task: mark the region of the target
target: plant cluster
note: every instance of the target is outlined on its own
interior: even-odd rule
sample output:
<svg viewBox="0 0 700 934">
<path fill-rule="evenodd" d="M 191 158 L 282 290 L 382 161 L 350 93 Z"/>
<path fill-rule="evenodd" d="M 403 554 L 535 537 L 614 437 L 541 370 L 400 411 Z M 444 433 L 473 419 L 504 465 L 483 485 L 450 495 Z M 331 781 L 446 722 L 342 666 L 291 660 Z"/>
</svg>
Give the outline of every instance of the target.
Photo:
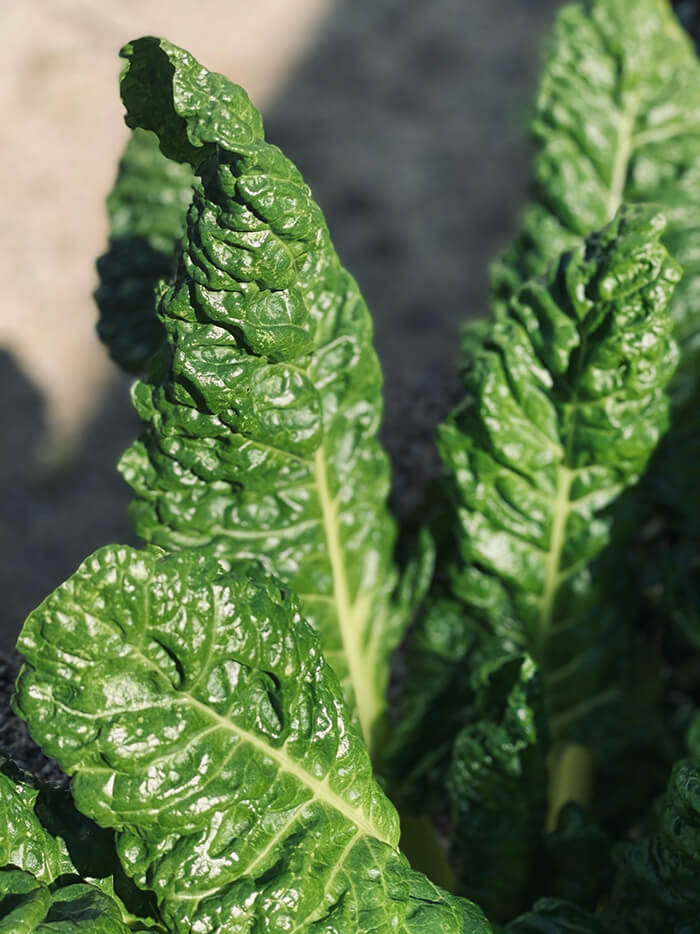
<svg viewBox="0 0 700 934">
<path fill-rule="evenodd" d="M 562 9 L 549 45 L 531 125 L 536 150 L 531 199 L 515 242 L 492 267 L 490 309 L 463 334 L 463 399 L 437 434 L 443 470 L 397 563 L 397 530 L 388 508 L 389 463 L 376 437 L 381 418 L 381 375 L 368 311 L 356 283 L 338 259 L 321 212 L 296 167 L 264 137 L 262 120 L 243 90 L 164 39 L 142 38 L 125 46 L 121 91 L 132 133 L 108 206 L 113 234 L 99 268 L 100 335 L 117 363 L 140 374 L 132 398 L 144 427 L 118 468 L 135 493 L 130 512 L 144 548 L 110 545 L 97 551 L 28 617 L 17 646 L 25 658 L 13 702 L 37 743 L 71 778 L 69 791 L 42 784 L 0 759 L 0 932 L 11 934 L 216 934 L 292 934 L 700 934 L 700 718 L 694 717 L 699 674 L 689 649 L 700 647 L 696 568 L 700 505 L 691 462 L 699 447 L 700 249 L 700 63 L 666 0 L 582 0 Z M 402 642 L 402 675 L 397 703 L 386 701 L 392 661 Z"/>
</svg>

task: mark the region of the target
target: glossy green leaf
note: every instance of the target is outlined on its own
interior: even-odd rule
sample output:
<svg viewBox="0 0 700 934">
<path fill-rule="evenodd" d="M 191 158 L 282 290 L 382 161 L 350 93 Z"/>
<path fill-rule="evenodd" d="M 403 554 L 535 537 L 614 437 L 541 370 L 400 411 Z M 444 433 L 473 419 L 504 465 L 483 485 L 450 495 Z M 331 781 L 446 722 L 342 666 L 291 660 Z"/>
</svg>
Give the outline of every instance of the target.
<svg viewBox="0 0 700 934">
<path fill-rule="evenodd" d="M 0 934 L 147 934 L 145 928 L 128 926 L 122 919 L 120 906 L 93 885 L 69 878 L 50 886 L 38 881 L 32 874 L 10 867 L 0 869 Z"/>
<path fill-rule="evenodd" d="M 18 682 L 17 707 L 38 743 L 72 776 L 72 792 L 78 808 L 103 825 L 115 828 L 121 860 L 138 885 L 155 891 L 164 920 L 173 934 L 243 934 L 299 931 L 347 934 L 384 930 L 420 934 L 487 934 L 488 927 L 472 904 L 452 898 L 412 871 L 398 850 L 398 815 L 373 778 L 368 754 L 357 729 L 346 721 L 338 680 L 322 658 L 316 633 L 300 616 L 296 600 L 280 591 L 258 568 L 225 573 L 217 560 L 196 550 L 164 555 L 156 548 L 139 553 L 122 545 L 100 549 L 29 617 L 18 643 L 27 660 Z"/>
<path fill-rule="evenodd" d="M 669 308 L 687 368 L 685 394 L 695 385 L 696 352 L 700 345 L 700 318 L 697 313 L 700 288 L 700 66 L 691 42 L 679 25 L 667 0 L 585 0 L 563 6 L 548 47 L 531 125 L 536 151 L 531 200 L 514 244 L 492 270 L 492 284 L 496 306 L 501 308 L 527 279 L 542 274 L 559 253 L 576 245 L 584 236 L 611 220 L 624 202 L 646 202 L 658 205 L 669 221 L 663 242 L 684 268 L 684 276 Z"/>
<path fill-rule="evenodd" d="M 131 135 L 121 159 L 115 184 L 107 199 L 110 233 L 108 251 L 96 261 L 100 283 L 94 295 L 99 311 L 98 334 L 115 362 L 126 370 L 141 370 L 156 353 L 165 336 L 164 330 L 155 313 L 155 291 L 158 281 L 170 279 L 175 270 L 176 249 L 184 231 L 186 213 L 192 194 L 192 172 L 190 167 L 167 159 L 159 151 L 157 137 L 137 128 Z"/>
<path fill-rule="evenodd" d="M 0 866 L 12 865 L 29 873 L 41 882 L 53 882 L 59 875 L 76 872 L 70 857 L 63 838 L 52 835 L 44 826 L 34 810 L 40 789 L 22 780 L 22 776 L 9 762 L 0 760 L 0 849 Z"/>
<path fill-rule="evenodd" d="M 346 698 L 355 702 L 365 737 L 370 739 L 384 707 L 390 653 L 400 637 L 402 620 L 389 603 L 396 579 L 391 556 L 395 532 L 386 507 L 390 468 L 375 436 L 381 419 L 381 372 L 372 344 L 372 322 L 355 282 L 339 263 L 321 213 L 295 166 L 264 139 L 260 117 L 243 90 L 221 76 L 207 72 L 189 54 L 164 41 L 143 38 L 125 47 L 122 89 L 129 124 L 154 129 L 167 156 L 191 161 L 198 177 L 176 280 L 162 295 L 158 313 L 168 333 L 170 363 L 162 383 L 138 383 L 133 400 L 145 426 L 143 436 L 123 457 L 120 470 L 138 495 L 131 511 L 138 531 L 147 541 L 172 549 L 200 545 L 229 560 L 256 558 L 299 593 L 305 614 L 320 633 L 324 653 L 341 680 Z"/>
<path fill-rule="evenodd" d="M 440 770 L 455 722 L 473 723 L 475 699 L 462 687 L 485 656 L 523 652 L 533 658 L 542 678 L 545 710 L 551 742 L 548 825 L 553 829 L 558 811 L 569 799 L 585 804 L 590 796 L 591 749 L 609 751 L 619 741 L 620 725 L 646 716 L 640 699 L 647 689 L 626 615 L 618 610 L 614 571 L 599 562 L 611 541 L 619 548 L 626 532 L 617 527 L 616 505 L 622 492 L 637 480 L 668 422 L 668 400 L 664 390 L 678 357 L 666 308 L 680 272 L 659 241 L 664 229 L 662 218 L 645 208 L 623 210 L 614 222 L 562 257 L 546 278 L 530 281 L 491 326 L 465 376 L 466 398 L 439 432 L 439 448 L 445 467 L 445 487 L 453 508 L 452 549 L 439 554 L 440 580 L 409 646 L 406 681 L 401 713 L 401 732 L 388 752 L 394 781 L 408 765 L 409 749 L 417 756 L 411 772 L 419 778 L 412 798 L 420 801 L 420 781 L 427 778 L 440 788 Z M 535 787 L 524 782 L 520 792 L 524 801 Z M 581 758 L 581 770 L 567 766 L 570 756 Z M 423 796 L 430 803 L 440 790 Z M 498 727 L 484 722 L 487 734 Z M 504 850 L 515 841 L 500 840 Z M 468 872 L 461 884 L 472 885 Z"/>
<path fill-rule="evenodd" d="M 37 883 L 29 900 L 32 905 L 54 906 L 49 913 L 56 913 L 55 899 L 65 900 L 58 890 L 67 885 L 73 886 L 77 878 L 90 884 L 84 886 L 88 904 L 103 904 L 96 890 L 102 892 L 107 902 L 117 906 L 119 914 L 115 916 L 113 908 L 103 908 L 108 918 L 117 917 L 131 931 L 163 931 L 154 917 L 154 905 L 151 898 L 138 891 L 124 875 L 117 856 L 112 833 L 102 829 L 77 811 L 67 790 L 40 782 L 17 768 L 9 761 L 0 759 L 0 867 L 11 867 L 30 875 Z M 5 930 L 0 922 L 0 932 Z"/>
<path fill-rule="evenodd" d="M 527 283 L 493 327 L 466 378 L 466 399 L 440 431 L 439 445 L 456 514 L 455 535 L 461 553 L 449 572 L 453 593 L 496 638 L 531 654 L 542 673 L 553 740 L 565 738 L 578 718 L 576 707 L 582 697 L 595 704 L 590 677 L 608 648 L 597 641 L 609 614 L 600 608 L 590 566 L 614 535 L 614 502 L 638 478 L 668 422 L 668 400 L 664 391 L 678 357 L 665 310 L 680 272 L 658 241 L 664 229 L 662 218 L 644 209 L 623 211 L 613 223 L 562 258 L 546 279 Z M 585 612 L 590 626 L 579 624 Z"/>
<path fill-rule="evenodd" d="M 636 587 L 643 586 L 650 616 L 660 631 L 668 620 L 685 624 L 689 607 L 677 604 L 692 586 L 692 575 L 679 572 L 686 550 L 699 551 L 700 503 L 687 463 L 695 458 L 700 447 L 698 404 L 700 349 L 700 64 L 688 36 L 679 26 L 668 0 L 585 0 L 562 8 L 550 42 L 531 123 L 536 152 L 532 196 L 516 241 L 491 271 L 496 314 L 525 278 L 543 273 L 556 254 L 611 218 L 622 202 L 650 202 L 663 211 L 669 223 L 663 241 L 685 270 L 669 308 L 681 354 L 680 365 L 672 383 L 673 415 L 671 428 L 651 462 L 635 508 L 639 528 L 649 533 L 633 564 L 624 571 Z M 657 570 L 673 541 L 667 575 L 663 576 Z M 472 339 L 466 329 L 465 352 L 468 356 Z"/>
</svg>

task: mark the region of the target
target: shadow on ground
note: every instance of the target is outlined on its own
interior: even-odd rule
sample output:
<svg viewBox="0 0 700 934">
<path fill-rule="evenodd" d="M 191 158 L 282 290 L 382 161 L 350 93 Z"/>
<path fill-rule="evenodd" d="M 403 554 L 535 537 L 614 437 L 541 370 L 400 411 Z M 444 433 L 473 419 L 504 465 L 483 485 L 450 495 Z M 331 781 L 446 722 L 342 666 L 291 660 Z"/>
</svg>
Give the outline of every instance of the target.
<svg viewBox="0 0 700 934">
<path fill-rule="evenodd" d="M 0 489 L 4 490 L 0 503 L 0 591 L 3 597 L 3 612 L 0 622 L 0 650 L 10 650 L 27 613 L 72 572 L 82 560 L 96 548 L 110 542 L 136 543 L 126 515 L 130 492 L 114 468 L 121 453 L 138 431 L 138 422 L 128 402 L 127 381 L 116 377 L 108 397 L 85 430 L 80 444 L 60 461 L 46 461 L 44 446 L 46 431 L 43 400 L 9 353 L 0 350 L 0 396 L 5 414 L 0 429 Z"/>
</svg>

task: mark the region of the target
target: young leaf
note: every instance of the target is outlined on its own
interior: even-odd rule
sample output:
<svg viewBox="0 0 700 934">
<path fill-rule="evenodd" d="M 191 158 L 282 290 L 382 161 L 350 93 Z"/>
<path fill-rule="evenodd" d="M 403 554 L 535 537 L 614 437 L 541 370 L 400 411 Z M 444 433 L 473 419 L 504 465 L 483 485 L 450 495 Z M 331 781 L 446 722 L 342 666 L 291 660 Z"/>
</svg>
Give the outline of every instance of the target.
<svg viewBox="0 0 700 934">
<path fill-rule="evenodd" d="M 451 854 L 456 874 L 466 895 L 476 898 L 490 919 L 502 921 L 510 919 L 532 902 L 529 896 L 534 867 L 533 855 L 539 847 L 547 811 L 547 764 L 548 740 L 539 673 L 529 656 L 499 656 L 486 661 L 472 674 L 471 681 L 476 697 L 476 720 L 461 729 L 455 741 L 447 780 L 451 811 Z"/>
<path fill-rule="evenodd" d="M 192 196 L 193 178 L 191 168 L 167 159 L 159 152 L 157 137 L 138 128 L 131 135 L 121 159 L 115 184 L 106 201 L 110 222 L 109 250 L 96 261 L 100 282 L 95 294 L 99 315 L 97 332 L 115 362 L 126 370 L 141 370 L 156 353 L 166 334 L 155 313 L 155 288 L 161 279 L 168 280 L 174 272 L 176 247 L 184 231 L 186 212 Z"/>
<path fill-rule="evenodd" d="M 201 67 L 189 54 L 164 41 L 143 38 L 125 47 L 122 89 L 129 124 L 154 129 L 166 156 L 191 162 L 198 177 L 176 281 L 163 292 L 158 313 L 166 328 L 170 354 L 169 369 L 161 384 L 137 384 L 133 398 L 145 425 L 144 435 L 123 457 L 120 470 L 138 495 L 131 511 L 138 531 L 146 540 L 170 549 L 202 545 L 228 560 L 256 558 L 299 593 L 305 614 L 320 632 L 324 653 L 341 680 L 346 698 L 355 704 L 365 737 L 370 741 L 384 707 L 390 653 L 400 636 L 401 620 L 389 604 L 396 577 L 391 558 L 395 531 L 386 507 L 390 468 L 375 436 L 381 419 L 381 373 L 372 345 L 372 322 L 355 282 L 339 263 L 321 213 L 295 166 L 265 140 L 260 117 L 241 88 Z"/>
<path fill-rule="evenodd" d="M 695 354 L 700 344 L 700 318 L 696 315 L 700 293 L 700 254 L 698 250 L 700 197 L 700 66 L 689 38 L 678 24 L 668 0 L 584 0 L 566 5 L 559 14 L 546 56 L 531 126 L 536 152 L 531 200 L 513 246 L 492 268 L 492 284 L 496 307 L 502 307 L 527 279 L 544 273 L 556 256 L 611 220 L 624 202 L 646 202 L 658 205 L 669 221 L 664 242 L 685 271 L 670 307 L 690 384 L 697 385 Z"/>
<path fill-rule="evenodd" d="M 78 808 L 103 825 L 115 828 L 121 862 L 139 886 L 155 891 L 164 920 L 174 934 L 244 934 L 257 929 L 271 932 L 394 931 L 409 934 L 488 934 L 488 927 L 475 906 L 441 892 L 409 867 L 397 849 L 399 830 L 396 812 L 372 777 L 370 761 L 358 731 L 346 721 L 338 680 L 323 660 L 315 631 L 299 616 L 296 599 L 284 595 L 254 566 L 250 577 L 223 571 L 216 560 L 197 551 L 163 555 L 157 548 L 142 552 L 115 546 L 99 550 L 28 618 L 18 644 L 27 661 L 18 681 L 17 707 L 35 738 L 73 778 L 71 789 Z"/>
<path fill-rule="evenodd" d="M 31 873 L 10 867 L 0 868 L 0 934 L 98 934 L 148 934 L 147 928 L 130 926 L 123 920 L 119 905 L 93 885 L 82 882 L 74 878 L 63 879 L 50 886 L 38 880 Z"/>
<path fill-rule="evenodd" d="M 29 873 L 40 882 L 52 882 L 61 875 L 76 872 L 62 837 L 52 836 L 43 825 L 35 812 L 36 800 L 39 794 L 39 789 L 22 780 L 21 774 L 7 761 L 0 760 L 0 826 L 2 830 L 0 837 L 0 866 L 12 865 Z"/>
<path fill-rule="evenodd" d="M 663 390 L 673 373 L 677 353 L 666 308 L 680 272 L 659 241 L 664 229 L 663 220 L 647 208 L 624 209 L 613 223 L 561 258 L 546 278 L 527 283 L 494 322 L 466 374 L 466 399 L 439 432 L 439 445 L 455 517 L 452 535 L 459 554 L 442 562 L 443 579 L 453 605 L 461 604 L 465 663 L 472 669 L 495 642 L 505 654 L 524 652 L 532 657 L 541 675 L 552 750 L 550 758 L 550 828 L 554 826 L 559 807 L 573 799 L 587 804 L 587 793 L 568 779 L 567 756 L 601 741 L 601 717 L 614 725 L 633 703 L 622 678 L 633 681 L 633 639 L 602 577 L 592 572 L 592 563 L 617 535 L 614 505 L 622 492 L 637 480 L 668 421 L 668 400 Z M 448 686 L 456 681 L 454 658 L 443 652 L 411 662 L 411 657 L 442 643 L 425 628 L 445 629 L 442 614 L 426 611 L 409 648 L 409 669 L 432 667 L 429 698 L 420 683 L 408 682 L 403 714 L 413 730 L 400 736 L 400 744 L 422 750 L 422 760 L 431 758 L 433 723 L 439 718 L 440 668 L 447 706 L 444 722 L 472 718 L 470 706 L 450 710 L 462 698 L 450 696 Z M 394 743 L 390 756 L 405 763 L 405 751 Z M 432 598 L 444 606 L 445 593 Z"/>
<path fill-rule="evenodd" d="M 8 897 L 21 894 L 27 885 L 27 899 L 22 910 L 34 919 L 34 905 L 41 920 L 49 920 L 42 911 L 54 916 L 60 912 L 55 903 L 68 901 L 72 919 L 77 922 L 79 901 L 84 900 L 90 911 L 103 912 L 106 919 L 118 919 L 125 925 L 114 930 L 163 931 L 153 918 L 154 906 L 151 899 L 136 889 L 124 875 L 115 850 L 113 834 L 100 828 L 77 811 L 66 789 L 44 784 L 16 768 L 10 761 L 0 760 L 0 867 L 11 867 L 30 877 L 6 875 Z M 0 931 L 20 931 L 19 917 L 6 904 L 0 906 Z M 7 928 L 3 927 L 3 911 L 9 911 Z M 91 884 L 75 887 L 76 878 Z M 21 892 L 12 888 L 19 879 Z M 66 885 L 72 886 L 68 895 L 64 890 Z"/>
<path fill-rule="evenodd" d="M 670 934 L 696 934 L 700 929 L 700 893 L 697 882 L 700 865 L 700 768 L 697 761 L 686 759 L 677 763 L 673 769 L 666 793 L 657 803 L 653 831 L 635 842 L 621 845 L 616 854 L 619 869 L 613 893 L 602 915 L 625 934 L 655 934 L 661 930 Z"/>
<path fill-rule="evenodd" d="M 388 738 L 384 765 L 389 777 L 391 798 L 403 813 L 418 814 L 445 809 L 445 778 L 450 764 L 455 737 L 466 723 L 477 717 L 475 693 L 467 673 L 478 668 L 488 651 L 483 649 L 478 632 L 465 625 L 463 608 L 456 600 L 438 599 L 433 594 L 421 612 L 420 623 L 412 633 L 404 662 L 402 685 L 403 706 Z"/>
<path fill-rule="evenodd" d="M 552 898 L 538 900 L 532 910 L 509 924 L 505 930 L 505 934 L 614 934 L 621 934 L 617 928 L 612 930 L 603 925 L 601 921 L 592 915 L 572 904 Z"/>
</svg>

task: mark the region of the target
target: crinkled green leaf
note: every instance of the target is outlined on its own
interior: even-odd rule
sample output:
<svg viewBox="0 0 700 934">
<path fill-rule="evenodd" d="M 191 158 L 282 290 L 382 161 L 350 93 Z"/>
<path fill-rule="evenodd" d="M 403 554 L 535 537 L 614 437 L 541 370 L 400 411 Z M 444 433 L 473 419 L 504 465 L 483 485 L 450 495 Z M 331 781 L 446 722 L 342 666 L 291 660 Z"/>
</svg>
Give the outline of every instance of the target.
<svg viewBox="0 0 700 934">
<path fill-rule="evenodd" d="M 113 546 L 99 550 L 28 618 L 18 644 L 27 661 L 19 678 L 16 705 L 38 743 L 72 776 L 72 792 L 78 808 L 102 825 L 116 828 L 120 860 L 139 886 L 155 891 L 164 920 L 172 932 L 233 934 L 300 931 L 346 934 L 374 931 L 487 934 L 488 927 L 476 908 L 443 892 L 412 871 L 398 850 L 398 815 L 373 778 L 368 753 L 356 728 L 347 722 L 337 678 L 323 660 L 315 631 L 300 617 L 296 602 L 251 566 L 252 579 L 238 571 L 224 573 L 218 561 L 195 550 L 171 554 Z"/>
<path fill-rule="evenodd" d="M 697 554 L 699 541 L 700 502 L 686 466 L 700 445 L 697 396 L 700 355 L 700 66 L 689 38 L 679 26 L 668 0 L 583 0 L 562 8 L 549 44 L 531 126 L 536 151 L 531 198 L 514 244 L 492 268 L 493 306 L 497 315 L 526 278 L 543 273 L 558 254 L 610 219 L 623 201 L 654 203 L 669 221 L 663 242 L 685 270 L 669 307 L 681 353 L 680 365 L 671 385 L 674 413 L 670 430 L 650 463 L 635 509 L 639 527 L 654 531 L 635 564 L 625 571 L 636 588 L 653 578 L 659 589 L 645 588 L 651 615 L 658 624 L 677 615 L 667 607 L 679 593 L 677 570 L 668 582 L 658 575 L 660 553 L 679 538 L 679 555 L 672 555 L 671 566 L 683 560 L 680 552 L 689 545 Z M 469 360 L 474 342 L 473 325 L 465 330 L 464 353 Z"/>
<path fill-rule="evenodd" d="M 548 740 L 539 673 L 528 656 L 499 656 L 484 662 L 473 674 L 471 679 L 476 697 L 476 721 L 462 728 L 455 741 L 447 780 L 451 809 L 451 853 L 456 874 L 466 895 L 478 902 L 490 918 L 501 921 L 510 919 L 531 902 L 530 891 L 535 865 L 532 854 L 538 850 L 547 812 L 547 764 Z"/>
<path fill-rule="evenodd" d="M 11 866 L 30 874 L 36 881 L 50 887 L 62 877 L 77 876 L 99 889 L 119 908 L 120 918 L 129 930 L 163 930 L 152 917 L 154 909 L 151 899 L 135 888 L 125 876 L 117 857 L 112 833 L 99 827 L 76 810 L 71 797 L 66 789 L 43 783 L 16 768 L 11 762 L 0 758 L 0 867 Z M 38 895 L 31 900 L 45 901 L 46 896 Z"/>
<path fill-rule="evenodd" d="M 486 655 L 477 632 L 465 626 L 463 608 L 454 600 L 431 597 L 422 612 L 420 623 L 411 635 L 408 652 L 403 660 L 403 703 L 387 741 L 384 763 L 390 782 L 391 797 L 403 813 L 418 814 L 445 810 L 445 779 L 449 766 L 455 737 L 465 724 L 476 715 L 476 698 L 467 672 L 476 668 Z"/>
<path fill-rule="evenodd" d="M 505 934 L 621 934 L 618 929 L 611 930 L 604 926 L 602 922 L 591 914 L 569 903 L 551 898 L 538 900 L 531 912 L 525 914 L 509 924 L 505 930 Z"/>
<path fill-rule="evenodd" d="M 146 928 L 129 926 L 123 921 L 120 905 L 94 886 L 70 877 L 65 877 L 52 885 L 48 885 L 35 878 L 31 873 L 10 867 L 0 868 L 0 934 L 147 934 Z"/>
<path fill-rule="evenodd" d="M 696 383 L 694 358 L 700 343 L 700 318 L 697 313 L 700 291 L 700 68 L 692 43 L 679 25 L 667 0 L 585 0 L 566 5 L 560 12 L 548 47 L 531 125 L 536 151 L 531 200 L 515 243 L 492 269 L 492 285 L 497 306 L 507 301 L 529 277 L 542 274 L 557 255 L 612 219 L 624 201 L 656 203 L 669 221 L 663 241 L 685 272 L 670 308 L 690 381 Z"/>
<path fill-rule="evenodd" d="M 668 401 L 664 390 L 673 373 L 677 355 L 665 310 L 680 272 L 658 241 L 664 225 L 658 216 L 641 209 L 624 212 L 610 225 L 563 258 L 546 280 L 528 283 L 493 327 L 466 380 L 467 399 L 441 431 L 439 443 L 458 517 L 455 530 L 461 554 L 450 575 L 454 594 L 504 643 L 510 641 L 533 656 L 543 675 L 553 739 L 566 735 L 579 700 L 592 698 L 588 676 L 607 647 L 594 639 L 600 634 L 580 625 L 581 614 L 590 610 L 595 590 L 589 564 L 610 541 L 613 530 L 612 503 L 639 477 L 668 421 Z M 606 615 L 598 605 L 594 611 L 600 619 Z"/>
<path fill-rule="evenodd" d="M 107 199 L 110 228 L 109 249 L 97 262 L 100 283 L 94 295 L 99 309 L 98 334 L 116 363 L 126 370 L 140 370 L 155 355 L 165 336 L 164 330 L 155 313 L 155 289 L 161 279 L 169 279 L 174 272 L 176 248 L 184 232 L 186 213 L 192 194 L 192 172 L 190 167 L 167 159 L 159 151 L 157 137 L 137 128 L 131 135 L 121 159 L 115 184 Z"/>
<path fill-rule="evenodd" d="M 561 259 L 546 279 L 529 282 L 492 327 L 466 377 L 466 399 L 439 432 L 439 445 L 456 519 L 453 532 L 460 554 L 447 571 L 452 592 L 474 622 L 464 624 L 532 655 L 543 675 L 553 737 L 561 738 L 577 720 L 576 706 L 583 697 L 591 704 L 591 679 L 607 649 L 600 631 L 610 616 L 594 603 L 596 592 L 589 565 L 610 541 L 613 528 L 612 504 L 639 476 L 668 422 L 668 402 L 664 389 L 672 375 L 677 355 L 665 309 L 680 272 L 659 242 L 664 221 L 643 208 L 623 211 L 613 223 Z M 586 628 L 579 619 L 594 605 Z"/>
<path fill-rule="evenodd" d="M 12 865 L 31 874 L 40 882 L 53 882 L 59 875 L 76 872 L 62 837 L 52 835 L 44 826 L 35 811 L 39 788 L 23 780 L 23 776 L 6 760 L 0 760 L 0 866 Z"/>
<path fill-rule="evenodd" d="M 164 41 L 144 38 L 126 46 L 122 90 L 129 124 L 154 129 L 167 156 L 191 161 L 198 176 L 176 281 L 163 293 L 158 313 L 168 333 L 170 363 L 162 383 L 137 384 L 133 399 L 146 428 L 142 437 L 123 457 L 120 470 L 138 495 L 131 511 L 140 536 L 169 549 L 203 545 L 227 560 L 257 558 L 299 594 L 305 614 L 320 633 L 324 652 L 340 679 L 347 699 L 354 701 L 367 739 L 384 708 L 389 654 L 400 637 L 401 621 L 388 602 L 396 581 L 391 556 L 395 532 L 385 504 L 389 481 L 388 462 L 375 437 L 381 417 L 381 372 L 372 344 L 372 322 L 355 282 L 340 265 L 323 218 L 298 171 L 277 148 L 264 141 L 260 117 L 241 88 L 201 67 L 189 54 Z"/>
<path fill-rule="evenodd" d="M 665 795 L 657 802 L 654 824 L 649 834 L 634 842 L 621 845 L 615 853 L 619 868 L 613 893 L 605 908 L 604 917 L 625 934 L 696 934 L 700 931 L 700 887 L 697 882 L 700 875 L 700 766 L 697 760 L 686 759 L 677 763 L 673 769 Z"/>
<path fill-rule="evenodd" d="M 616 505 L 622 492 L 637 480 L 668 421 L 668 400 L 664 391 L 678 357 L 666 308 L 680 272 L 659 241 L 665 227 L 660 217 L 644 207 L 622 211 L 613 223 L 561 258 L 546 277 L 526 284 L 494 323 L 465 375 L 466 398 L 439 432 L 439 448 L 445 467 L 445 485 L 454 513 L 452 536 L 454 550 L 438 558 L 442 579 L 410 643 L 407 671 L 421 676 L 407 678 L 402 705 L 403 730 L 389 749 L 392 780 L 398 783 L 410 749 L 416 752 L 412 773 L 440 780 L 437 771 L 455 721 L 471 722 L 473 699 L 463 690 L 452 693 L 462 662 L 462 685 L 494 644 L 504 653 L 524 652 L 532 657 L 542 676 L 546 716 L 553 746 L 550 761 L 550 823 L 575 790 L 569 781 L 558 783 L 558 768 L 570 744 L 605 748 L 605 729 L 614 729 L 606 751 L 619 740 L 620 725 L 643 715 L 638 699 L 646 689 L 627 618 L 613 598 L 615 575 L 597 562 L 612 540 L 619 549 L 623 534 L 616 526 Z M 460 608 L 463 653 L 440 647 L 458 644 Z M 439 608 L 451 606 L 448 617 Z"/>
<path fill-rule="evenodd" d="M 613 871 L 613 866 L 610 853 L 611 843 L 609 836 L 600 826 L 591 813 L 573 802 L 569 802 L 560 810 L 556 827 L 545 839 L 541 870 L 542 877 L 538 882 L 538 888 L 568 902 L 592 911 L 597 905 L 603 893 L 608 890 Z M 627 774 L 640 774 L 631 770 Z"/>
</svg>

